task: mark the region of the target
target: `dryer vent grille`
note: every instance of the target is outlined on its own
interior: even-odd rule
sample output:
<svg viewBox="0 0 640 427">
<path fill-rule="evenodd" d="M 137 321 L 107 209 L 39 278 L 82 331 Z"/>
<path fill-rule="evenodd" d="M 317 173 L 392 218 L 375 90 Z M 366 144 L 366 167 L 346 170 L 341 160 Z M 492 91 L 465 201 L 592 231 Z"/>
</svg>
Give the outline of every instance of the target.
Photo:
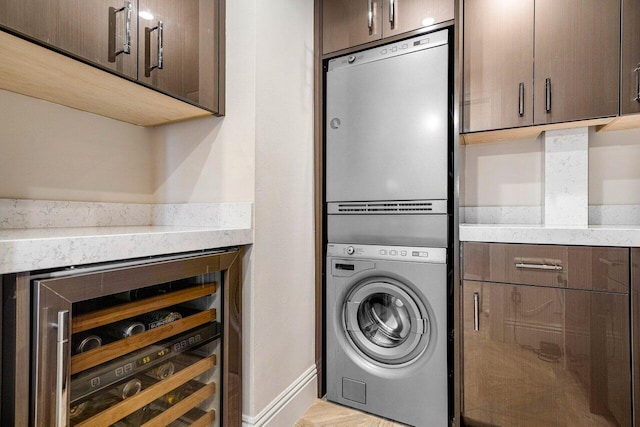
<svg viewBox="0 0 640 427">
<path fill-rule="evenodd" d="M 347 202 L 329 203 L 329 214 L 421 214 L 446 213 L 446 201 L 436 200 L 432 201 L 393 201 L 371 202 Z"/>
</svg>

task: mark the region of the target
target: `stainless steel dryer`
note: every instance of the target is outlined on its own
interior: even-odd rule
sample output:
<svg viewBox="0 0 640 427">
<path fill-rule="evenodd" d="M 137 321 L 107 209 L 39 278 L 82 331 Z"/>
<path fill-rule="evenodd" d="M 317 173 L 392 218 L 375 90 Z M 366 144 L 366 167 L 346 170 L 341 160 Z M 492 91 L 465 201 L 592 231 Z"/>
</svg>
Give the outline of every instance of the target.
<svg viewBox="0 0 640 427">
<path fill-rule="evenodd" d="M 391 246 L 328 244 L 327 251 L 326 311 L 327 327 L 327 399 L 332 401 L 403 423 L 416 426 L 445 427 L 448 421 L 447 376 L 447 269 L 445 248 L 426 248 Z"/>
</svg>

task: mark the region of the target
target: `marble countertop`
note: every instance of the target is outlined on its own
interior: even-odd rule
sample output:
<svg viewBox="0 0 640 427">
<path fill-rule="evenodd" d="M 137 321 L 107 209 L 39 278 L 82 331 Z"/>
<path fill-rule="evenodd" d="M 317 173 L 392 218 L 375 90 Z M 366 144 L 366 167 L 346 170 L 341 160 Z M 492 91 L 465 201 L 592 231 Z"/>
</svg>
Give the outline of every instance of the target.
<svg viewBox="0 0 640 427">
<path fill-rule="evenodd" d="M 591 225 L 587 227 L 550 226 L 525 224 L 461 224 L 459 230 L 459 241 L 505 243 L 549 244 L 568 245 L 601 246 L 632 247 L 640 247 L 640 225 Z"/>
<path fill-rule="evenodd" d="M 111 227 L 39 228 L 17 229 L 0 229 L 0 274 L 11 273 L 133 258 L 249 244 L 253 241 L 253 231 L 251 227 L 179 226 L 116 226 Z"/>
</svg>

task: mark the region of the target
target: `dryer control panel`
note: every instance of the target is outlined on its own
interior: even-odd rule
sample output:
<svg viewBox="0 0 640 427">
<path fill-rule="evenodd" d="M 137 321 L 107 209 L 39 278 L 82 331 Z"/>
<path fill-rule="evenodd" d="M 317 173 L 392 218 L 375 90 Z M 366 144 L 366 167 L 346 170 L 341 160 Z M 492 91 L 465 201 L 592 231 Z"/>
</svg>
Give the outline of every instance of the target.
<svg viewBox="0 0 640 427">
<path fill-rule="evenodd" d="M 446 262 L 446 248 L 440 248 L 411 247 L 399 246 L 360 245 L 343 244 L 327 244 L 327 256 L 332 257 L 343 257 L 367 259 L 402 261 L 445 264 Z"/>
</svg>

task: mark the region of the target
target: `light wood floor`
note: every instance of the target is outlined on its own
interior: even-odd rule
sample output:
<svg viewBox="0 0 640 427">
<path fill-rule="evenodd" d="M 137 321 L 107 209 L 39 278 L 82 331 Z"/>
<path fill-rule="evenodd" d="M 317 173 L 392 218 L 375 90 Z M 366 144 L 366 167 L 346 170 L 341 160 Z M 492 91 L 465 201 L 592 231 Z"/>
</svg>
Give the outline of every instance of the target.
<svg viewBox="0 0 640 427">
<path fill-rule="evenodd" d="M 356 410 L 317 399 L 311 407 L 306 413 L 295 425 L 295 427 L 404 427 L 404 425 L 396 423 L 360 412 Z"/>
</svg>

